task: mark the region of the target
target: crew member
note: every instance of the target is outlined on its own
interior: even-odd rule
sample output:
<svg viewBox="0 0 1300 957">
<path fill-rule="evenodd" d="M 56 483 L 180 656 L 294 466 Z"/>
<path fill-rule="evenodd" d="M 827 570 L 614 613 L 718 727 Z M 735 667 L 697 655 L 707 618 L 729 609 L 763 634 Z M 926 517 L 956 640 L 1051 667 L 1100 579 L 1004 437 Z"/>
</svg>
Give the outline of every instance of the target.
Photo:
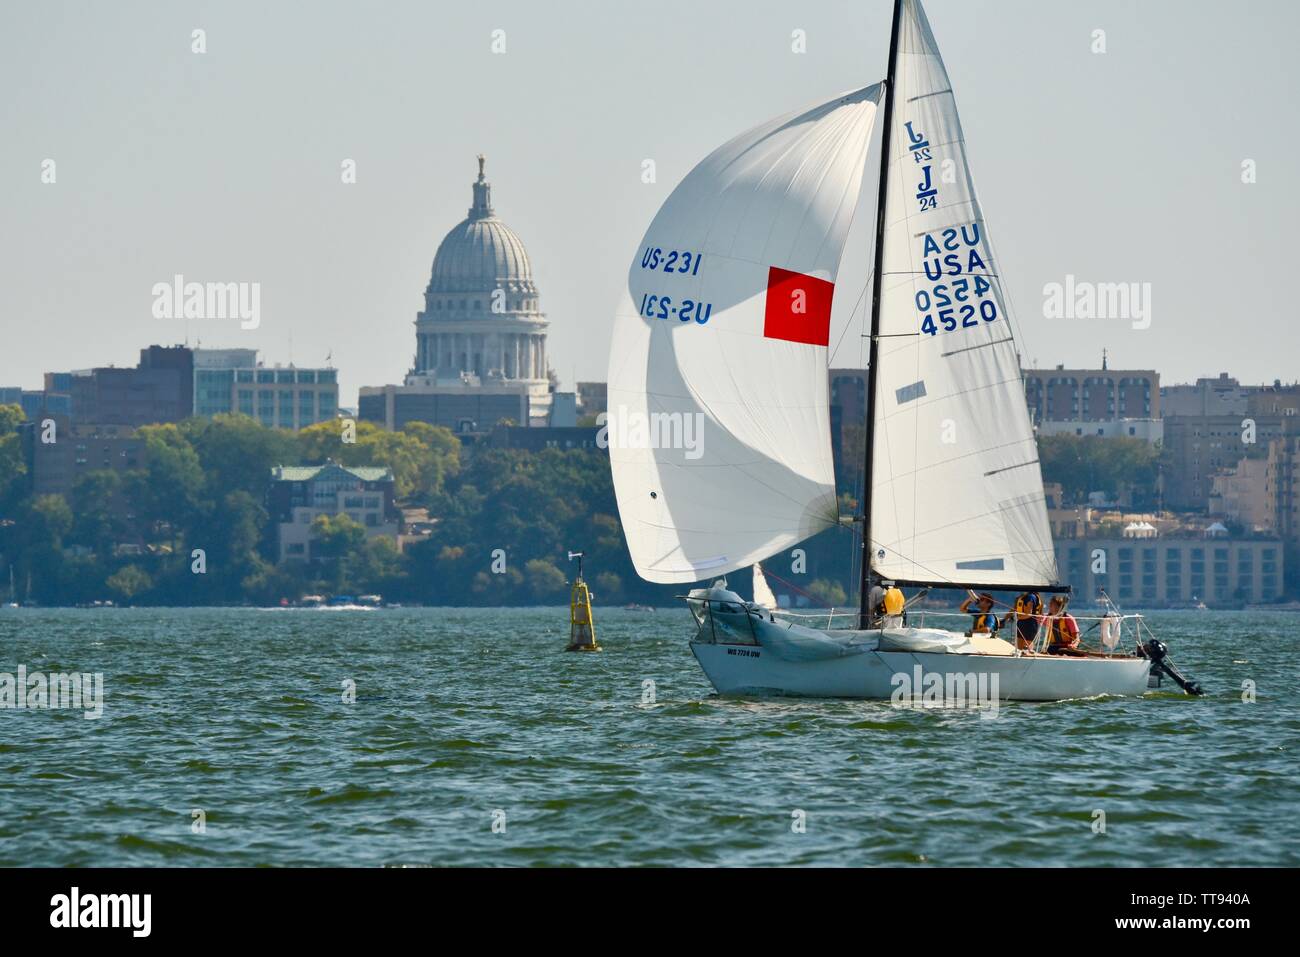
<svg viewBox="0 0 1300 957">
<path fill-rule="evenodd" d="M 868 628 L 882 628 L 882 617 L 884 613 L 884 599 L 885 589 L 878 581 L 873 583 L 868 593 L 868 609 L 869 615 Z"/>
<path fill-rule="evenodd" d="M 1067 599 L 1061 595 L 1055 595 L 1049 603 L 1047 620 L 1047 650 L 1049 654 L 1082 656 L 1086 654 L 1078 649 L 1080 634 L 1077 622 L 1067 609 Z"/>
<path fill-rule="evenodd" d="M 1037 592 L 1027 591 L 1017 597 L 1012 610 L 1003 619 L 1002 626 L 1007 627 L 1014 621 L 1016 629 L 1016 647 L 1021 650 L 1030 650 L 1038 631 L 1042 606 L 1041 597 Z"/>
<path fill-rule="evenodd" d="M 993 635 L 999 630 L 1000 623 L 996 615 L 991 612 L 995 602 L 992 596 L 986 593 L 977 594 L 970 590 L 967 598 L 958 609 L 962 613 L 967 613 L 974 616 L 970 635 Z M 975 604 L 975 610 L 972 610 L 971 604 Z"/>
<path fill-rule="evenodd" d="M 903 615 L 905 604 L 903 592 L 894 585 L 890 585 L 885 591 L 882 599 L 883 611 L 882 628 L 901 628 L 903 624 Z"/>
</svg>

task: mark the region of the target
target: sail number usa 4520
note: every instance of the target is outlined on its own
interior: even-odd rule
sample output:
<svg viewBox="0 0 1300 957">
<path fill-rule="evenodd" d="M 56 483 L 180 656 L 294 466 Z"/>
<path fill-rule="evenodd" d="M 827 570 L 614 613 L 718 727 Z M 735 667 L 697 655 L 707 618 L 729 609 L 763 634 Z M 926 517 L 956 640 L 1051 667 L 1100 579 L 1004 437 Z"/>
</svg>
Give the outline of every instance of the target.
<svg viewBox="0 0 1300 957">
<path fill-rule="evenodd" d="M 992 284 L 985 275 L 976 274 L 976 270 L 987 270 L 986 265 L 979 252 L 980 230 L 978 221 L 967 226 L 945 228 L 939 234 L 925 234 L 922 250 L 924 273 L 931 286 L 917 290 L 915 297 L 916 308 L 922 316 L 921 331 L 929 337 L 963 328 L 974 328 L 982 323 L 995 321 L 998 317 L 997 303 L 990 295 Z"/>
</svg>

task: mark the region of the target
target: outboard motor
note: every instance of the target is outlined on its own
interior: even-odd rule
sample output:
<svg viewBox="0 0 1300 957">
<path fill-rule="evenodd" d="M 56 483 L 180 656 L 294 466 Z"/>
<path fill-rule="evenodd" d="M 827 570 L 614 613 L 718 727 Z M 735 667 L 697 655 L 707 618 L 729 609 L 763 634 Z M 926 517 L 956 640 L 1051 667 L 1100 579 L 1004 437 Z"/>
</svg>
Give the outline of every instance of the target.
<svg viewBox="0 0 1300 957">
<path fill-rule="evenodd" d="M 1138 645 L 1138 654 L 1152 661 L 1152 673 L 1167 675 L 1188 694 L 1194 696 L 1202 696 L 1204 692 L 1199 683 L 1184 676 L 1168 658 L 1168 648 L 1164 643 L 1155 638 L 1151 638 L 1147 643 Z"/>
</svg>

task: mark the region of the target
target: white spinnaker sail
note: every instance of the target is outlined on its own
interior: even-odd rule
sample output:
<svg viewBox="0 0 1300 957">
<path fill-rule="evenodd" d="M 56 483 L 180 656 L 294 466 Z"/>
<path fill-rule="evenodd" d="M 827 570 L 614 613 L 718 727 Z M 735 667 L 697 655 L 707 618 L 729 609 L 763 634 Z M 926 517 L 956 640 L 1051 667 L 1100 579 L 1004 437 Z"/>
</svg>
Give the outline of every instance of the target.
<svg viewBox="0 0 1300 957">
<path fill-rule="evenodd" d="M 760 563 L 754 563 L 753 568 L 752 581 L 753 599 L 754 603 L 766 609 L 773 610 L 778 607 L 778 602 L 767 581 Z"/>
<path fill-rule="evenodd" d="M 827 352 L 833 285 L 861 187 L 866 156 L 880 91 L 878 84 L 766 123 L 731 140 L 696 166 L 667 198 L 636 252 L 613 331 L 608 382 L 608 446 L 621 519 L 636 570 L 653 582 L 689 582 L 743 568 L 838 522 L 830 441 Z"/>
<path fill-rule="evenodd" d="M 971 176 L 963 133 L 949 80 L 920 0 L 903 0 L 895 75 L 878 349 L 871 527 L 873 567 L 885 578 L 997 585 L 1046 585 L 1058 581 L 1038 459 L 1001 279 Z"/>
</svg>

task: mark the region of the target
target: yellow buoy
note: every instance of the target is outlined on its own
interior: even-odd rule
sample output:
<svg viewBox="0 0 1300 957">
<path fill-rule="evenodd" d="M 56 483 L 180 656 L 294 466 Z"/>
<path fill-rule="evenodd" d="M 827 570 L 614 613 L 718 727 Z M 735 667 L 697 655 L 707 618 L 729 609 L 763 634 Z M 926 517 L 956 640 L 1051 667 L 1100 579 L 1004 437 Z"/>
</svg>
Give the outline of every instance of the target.
<svg viewBox="0 0 1300 957">
<path fill-rule="evenodd" d="M 565 651 L 600 651 L 601 647 L 597 644 L 592 613 L 589 589 L 582 576 L 582 553 L 569 552 L 569 559 L 577 558 L 579 563 L 578 574 L 574 582 L 571 594 L 570 617 L 571 626 L 570 642 Z"/>
</svg>

